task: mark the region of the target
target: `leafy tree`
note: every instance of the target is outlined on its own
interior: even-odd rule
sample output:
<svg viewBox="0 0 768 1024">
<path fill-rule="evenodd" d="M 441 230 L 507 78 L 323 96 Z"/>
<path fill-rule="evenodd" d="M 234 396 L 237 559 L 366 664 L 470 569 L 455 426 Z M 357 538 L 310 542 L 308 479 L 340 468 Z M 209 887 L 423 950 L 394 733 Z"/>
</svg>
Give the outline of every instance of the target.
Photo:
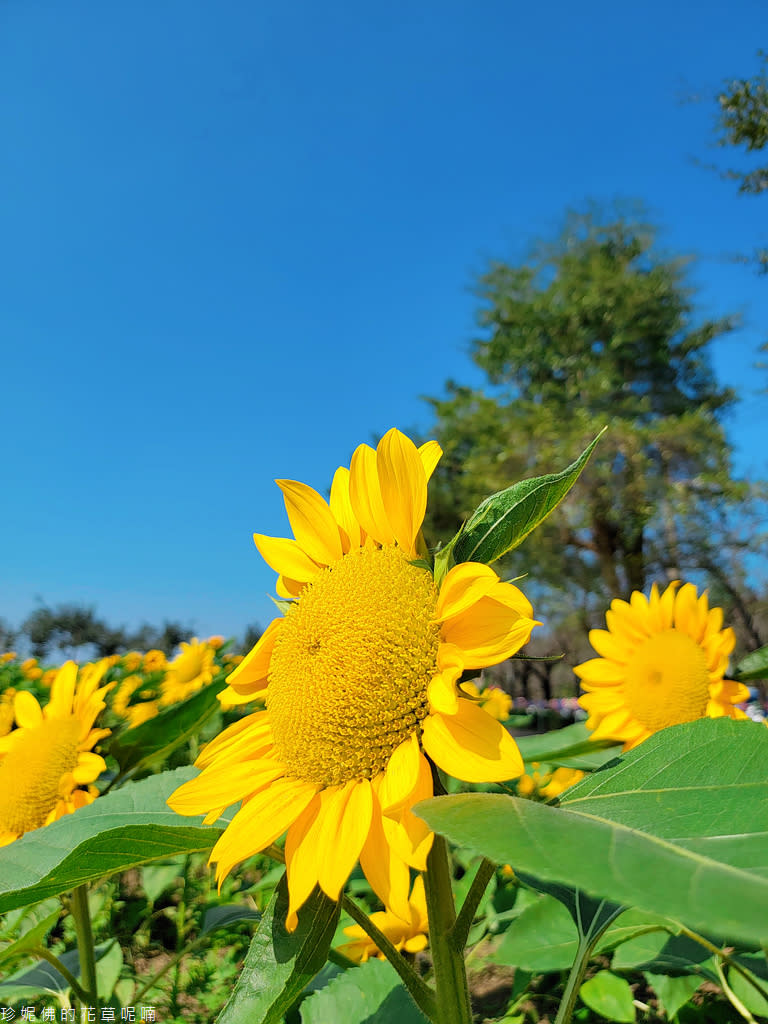
<svg viewBox="0 0 768 1024">
<path fill-rule="evenodd" d="M 768 146 L 768 53 L 758 50 L 759 70 L 755 75 L 746 79 L 737 79 L 727 82 L 717 97 L 719 108 L 717 126 L 719 133 L 718 144 L 723 147 L 734 147 L 742 149 L 748 154 L 758 154 Z M 755 159 L 748 159 L 749 169 L 730 168 L 720 173 L 725 179 L 738 182 L 738 191 L 743 194 L 758 195 L 768 190 L 768 163 L 757 164 Z M 760 248 L 755 255 L 761 272 L 768 273 L 768 248 Z"/>
<path fill-rule="evenodd" d="M 522 478 L 565 467 L 606 424 L 609 428 L 569 498 L 504 564 L 507 575 L 530 574 L 525 586 L 551 620 L 564 621 L 576 613 L 586 626 L 593 610 L 656 579 L 680 577 L 708 564 L 718 567 L 726 580 L 738 581 L 722 554 L 726 536 L 731 557 L 740 547 L 734 528 L 734 513 L 749 496 L 748 485 L 733 479 L 722 418 L 736 400 L 733 392 L 717 385 L 708 356 L 709 343 L 734 329 L 734 317 L 706 321 L 696 315 L 683 260 L 666 258 L 656 251 L 654 230 L 637 219 L 569 214 L 561 236 L 553 243 L 539 243 L 521 266 L 495 262 L 479 280 L 481 336 L 472 343 L 472 359 L 487 374 L 489 389 L 476 390 L 448 381 L 446 397 L 429 399 L 436 417 L 436 434 L 445 452 L 431 489 L 428 527 L 436 537 L 450 535 L 486 495 Z"/>
</svg>

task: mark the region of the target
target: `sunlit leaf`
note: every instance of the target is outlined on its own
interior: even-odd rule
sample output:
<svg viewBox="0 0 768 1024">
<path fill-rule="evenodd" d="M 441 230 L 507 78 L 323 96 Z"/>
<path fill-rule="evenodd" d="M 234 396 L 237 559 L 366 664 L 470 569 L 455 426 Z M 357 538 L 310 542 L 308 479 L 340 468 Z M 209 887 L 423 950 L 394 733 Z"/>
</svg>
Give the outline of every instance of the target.
<svg viewBox="0 0 768 1024">
<path fill-rule="evenodd" d="M 631 989 L 627 981 L 608 971 L 600 971 L 580 986 L 579 993 L 580 997 L 587 1006 L 608 1020 L 619 1022 L 632 1022 L 637 1018 Z"/>
<path fill-rule="evenodd" d="M 426 1024 L 426 1019 L 417 1007 L 394 969 L 388 962 L 377 959 L 372 959 L 356 968 L 348 970 L 334 978 L 327 986 L 305 999 L 301 1005 L 301 1024 L 329 1024 L 336 1022 L 347 1024 Z"/>
<path fill-rule="evenodd" d="M 765 941 L 768 929 L 768 730 L 754 722 L 721 719 L 700 721 L 664 730 L 621 758 L 618 764 L 594 774 L 563 794 L 561 808 L 497 794 L 468 794 L 440 797 L 418 804 L 414 810 L 433 828 L 460 845 L 471 847 L 498 863 L 507 863 L 544 881 L 566 884 L 597 897 L 667 916 L 704 931 L 749 944 Z"/>
<path fill-rule="evenodd" d="M 578 478 L 604 430 L 587 447 L 578 459 L 563 471 L 521 481 L 485 499 L 468 519 L 452 546 L 452 554 L 456 562 L 472 561 L 490 564 L 520 544 L 561 502 Z"/>
<path fill-rule="evenodd" d="M 743 658 L 738 664 L 733 674 L 733 678 L 739 681 L 744 682 L 755 680 L 768 679 L 768 644 L 752 652 Z"/>
<path fill-rule="evenodd" d="M 296 932 L 288 933 L 284 927 L 289 902 L 285 875 L 277 888 L 254 935 L 235 989 L 217 1020 L 217 1024 L 282 1024 L 285 1015 L 307 985 L 325 964 L 339 914 L 339 904 L 330 900 L 317 888 L 300 910 Z"/>
</svg>

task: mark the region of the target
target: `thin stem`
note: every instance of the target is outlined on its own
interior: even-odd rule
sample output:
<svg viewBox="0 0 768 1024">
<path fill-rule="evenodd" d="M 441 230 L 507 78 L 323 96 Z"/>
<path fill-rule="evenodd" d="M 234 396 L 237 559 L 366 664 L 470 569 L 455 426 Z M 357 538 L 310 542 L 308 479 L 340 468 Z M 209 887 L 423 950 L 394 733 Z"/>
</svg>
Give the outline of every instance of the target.
<svg viewBox="0 0 768 1024">
<path fill-rule="evenodd" d="M 722 988 L 727 998 L 742 1017 L 750 1024 L 756 1024 L 754 1018 L 750 1012 L 738 998 L 731 988 L 725 976 L 722 965 L 718 959 L 715 963 L 716 971 Z"/>
<path fill-rule="evenodd" d="M 82 988 L 90 1006 L 98 1007 L 98 988 L 93 933 L 88 902 L 88 886 L 84 884 L 72 890 L 71 899 L 71 909 L 76 931 Z"/>
<path fill-rule="evenodd" d="M 457 943 L 455 930 L 456 919 L 447 844 L 442 836 L 435 834 L 433 843 L 427 862 L 427 870 L 424 876 L 431 951 L 435 975 L 437 1010 L 436 1024 L 471 1024 L 472 1016 L 462 944 Z"/>
<path fill-rule="evenodd" d="M 484 857 L 479 867 L 455 922 L 453 929 L 454 940 L 459 949 L 463 950 L 466 945 L 467 937 L 479 904 L 490 880 L 495 872 L 495 863 Z"/>
<path fill-rule="evenodd" d="M 559 1006 L 555 1024 L 569 1024 L 578 996 L 578 991 L 587 968 L 591 953 L 599 937 L 592 938 L 584 936 L 580 938 L 576 956 L 568 977 L 564 994 Z"/>
<path fill-rule="evenodd" d="M 702 936 L 688 929 L 684 926 L 678 925 L 681 933 L 704 947 L 720 960 L 738 973 L 760 994 L 763 999 L 768 1000 L 768 991 L 759 984 L 753 976 L 736 961 L 722 950 Z"/>
<path fill-rule="evenodd" d="M 64 978 L 67 983 L 72 990 L 76 998 L 82 1002 L 86 1002 L 88 996 L 77 980 L 59 959 L 52 953 L 44 947 L 39 946 L 33 947 L 30 952 L 51 964 Z"/>
<path fill-rule="evenodd" d="M 437 1009 L 434 991 L 422 979 L 383 933 L 373 923 L 368 915 L 345 894 L 342 898 L 342 907 L 367 934 L 396 970 L 417 1005 L 430 1020 L 441 1021 L 436 1015 Z"/>
</svg>

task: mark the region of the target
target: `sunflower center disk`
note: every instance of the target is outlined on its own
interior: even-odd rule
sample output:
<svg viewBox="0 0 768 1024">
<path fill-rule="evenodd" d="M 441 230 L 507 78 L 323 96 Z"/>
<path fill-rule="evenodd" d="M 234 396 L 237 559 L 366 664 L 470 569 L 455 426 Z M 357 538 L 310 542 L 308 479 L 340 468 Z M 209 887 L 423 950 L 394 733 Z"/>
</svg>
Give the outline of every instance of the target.
<svg viewBox="0 0 768 1024">
<path fill-rule="evenodd" d="M 0 832 L 22 833 L 41 827 L 49 814 L 55 808 L 59 795 L 59 787 L 62 777 L 73 771 L 78 762 L 78 746 L 80 723 L 75 717 L 45 721 L 28 731 L 0 763 Z"/>
<path fill-rule="evenodd" d="M 626 704 L 637 719 L 650 730 L 656 731 L 671 725 L 693 721 L 705 715 L 709 694 L 709 680 L 705 652 L 691 637 L 675 629 L 669 629 L 646 640 L 637 650 L 627 668 L 626 685 Z"/>
<path fill-rule="evenodd" d="M 355 549 L 316 578 L 286 615 L 271 660 L 266 698 L 277 755 L 294 776 L 310 783 L 327 786 L 374 776 L 384 769 L 395 748 L 417 730 L 428 712 L 426 689 L 436 670 L 440 626 L 433 622 L 438 595 L 431 573 L 410 564 L 397 547 Z"/>
</svg>

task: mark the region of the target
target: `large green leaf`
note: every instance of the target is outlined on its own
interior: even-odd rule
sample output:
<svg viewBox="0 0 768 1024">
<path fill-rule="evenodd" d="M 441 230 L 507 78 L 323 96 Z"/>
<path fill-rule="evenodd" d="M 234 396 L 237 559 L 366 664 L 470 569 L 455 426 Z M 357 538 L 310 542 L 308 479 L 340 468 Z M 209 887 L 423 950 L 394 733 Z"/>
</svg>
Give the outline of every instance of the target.
<svg viewBox="0 0 768 1024">
<path fill-rule="evenodd" d="M 137 783 L 131 783 L 98 799 L 92 804 L 45 827 L 29 833 L 0 849 L 0 913 L 70 890 L 79 885 L 153 860 L 210 849 L 222 831 L 221 827 L 202 826 L 202 817 L 190 818 L 179 816 L 167 806 L 166 800 L 177 787 L 198 773 L 192 768 L 183 768 L 153 776 Z"/>
<path fill-rule="evenodd" d="M 582 722 L 544 733 L 517 737 L 516 741 L 525 763 L 542 762 L 558 765 L 566 763 L 572 767 L 577 767 L 572 762 L 577 758 L 585 762 L 593 770 L 607 763 L 620 749 L 615 742 L 603 740 L 594 741 L 590 739 L 591 733 Z"/>
<path fill-rule="evenodd" d="M 395 970 L 388 962 L 377 959 L 373 959 L 355 968 L 347 971 L 334 978 L 327 986 L 308 997 L 301 1004 L 301 1024 L 329 1024 L 337 1022 L 345 1024 L 426 1024 L 426 1019 L 416 1006 Z"/>
<path fill-rule="evenodd" d="M 677 919 L 700 929 L 750 944 L 768 939 L 768 730 L 759 724 L 720 719 L 700 721 L 664 730 L 621 758 L 618 764 L 592 775 L 564 794 L 560 808 L 497 794 L 469 794 L 441 797 L 420 803 L 415 810 L 433 828 L 463 846 L 469 846 L 499 863 L 508 863 L 543 880 L 574 886 L 592 895 Z"/>
<path fill-rule="evenodd" d="M 738 664 L 733 674 L 733 678 L 743 682 L 754 680 L 768 679 L 768 644 L 744 657 Z"/>
<path fill-rule="evenodd" d="M 199 731 L 208 718 L 221 707 L 216 695 L 225 688 L 225 680 L 222 676 L 185 700 L 161 712 L 151 719 L 116 735 L 111 742 L 105 741 L 106 750 L 118 761 L 122 773 L 159 764 L 177 747 Z"/>
<path fill-rule="evenodd" d="M 574 484 L 587 462 L 603 431 L 602 430 L 576 461 L 561 472 L 521 481 L 485 499 L 470 517 L 451 546 L 453 559 L 457 562 L 473 561 L 490 564 L 520 544 L 559 504 Z"/>
<path fill-rule="evenodd" d="M 580 986 L 579 994 L 583 1002 L 602 1017 L 615 1022 L 633 1022 L 637 1018 L 631 989 L 627 981 L 607 971 L 600 971 Z"/>
<path fill-rule="evenodd" d="M 329 900 L 317 887 L 300 911 L 297 929 L 289 934 L 284 927 L 288 906 L 287 882 L 284 874 L 266 909 L 253 938 L 235 989 L 217 1020 L 217 1024 L 282 1024 L 285 1014 L 308 984 L 325 964 L 338 919 L 340 903 Z"/>
</svg>

